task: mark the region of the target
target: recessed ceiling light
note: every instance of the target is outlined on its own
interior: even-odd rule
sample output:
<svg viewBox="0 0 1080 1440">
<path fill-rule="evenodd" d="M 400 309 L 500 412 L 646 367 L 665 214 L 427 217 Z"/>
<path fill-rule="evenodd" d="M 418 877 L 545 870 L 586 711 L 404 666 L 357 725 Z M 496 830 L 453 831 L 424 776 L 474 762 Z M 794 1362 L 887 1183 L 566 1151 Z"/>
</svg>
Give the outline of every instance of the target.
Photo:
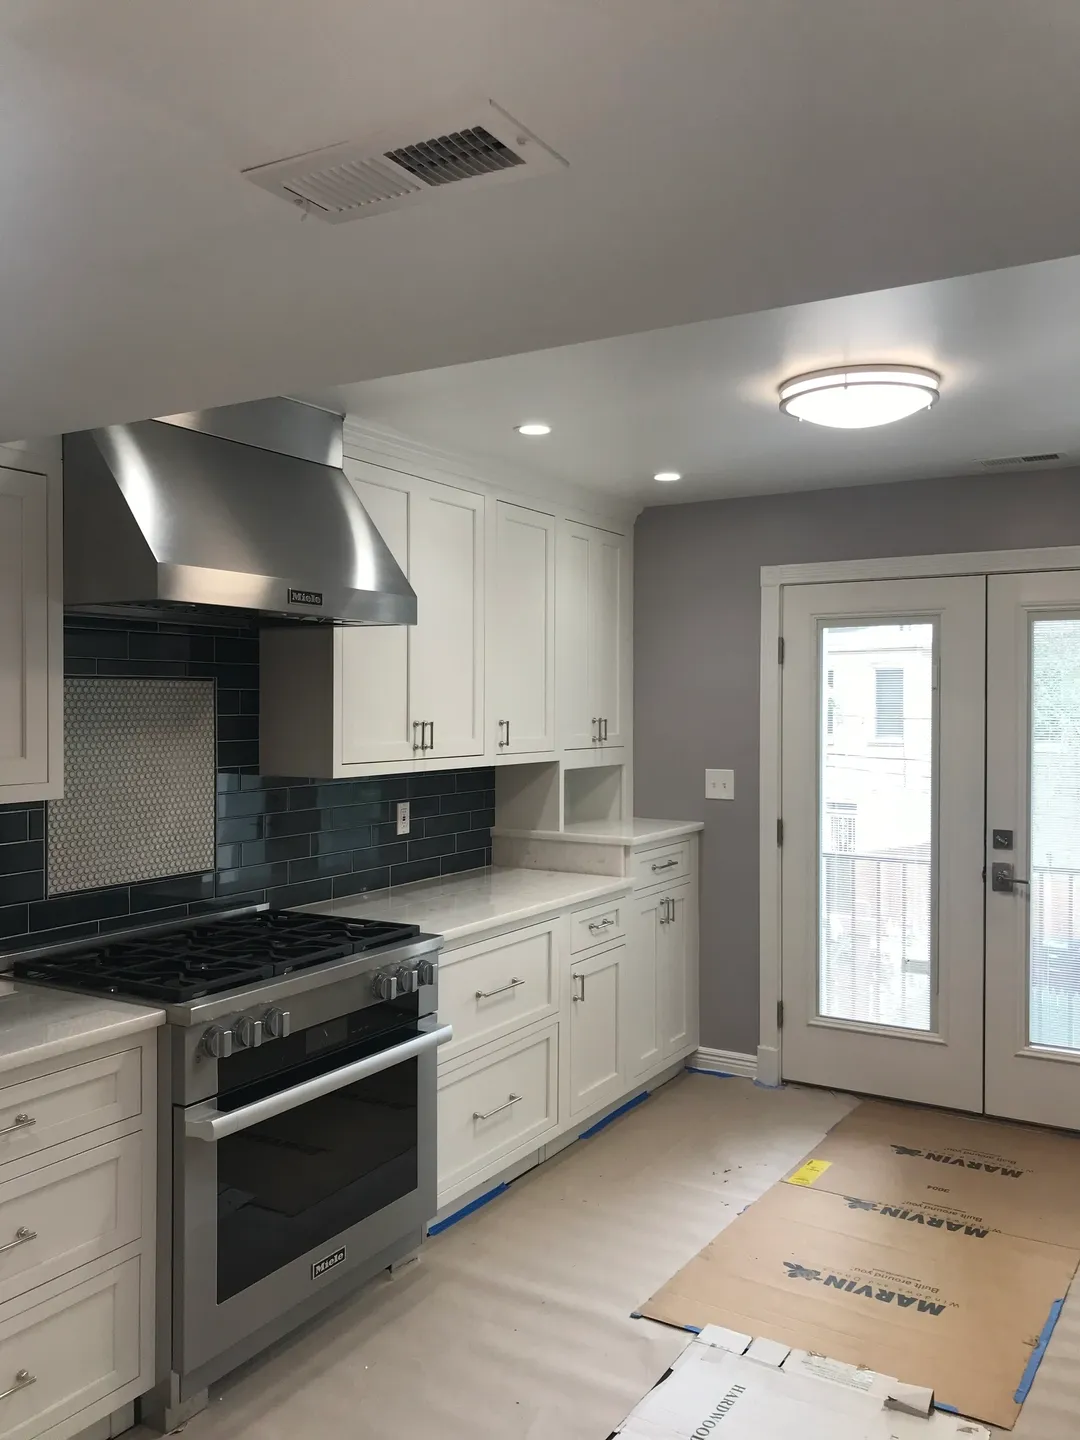
<svg viewBox="0 0 1080 1440">
<path fill-rule="evenodd" d="M 802 420 L 834 428 L 864 428 L 888 424 L 932 406 L 939 397 L 940 376 L 928 369 L 908 365 L 871 364 L 818 371 L 791 378 L 781 386 L 779 392 L 781 410 Z"/>
<path fill-rule="evenodd" d="M 515 427 L 516 431 L 523 436 L 532 437 L 536 437 L 548 435 L 551 431 L 551 426 L 542 422 L 526 422 Z"/>
<path fill-rule="evenodd" d="M 678 481 L 682 478 L 681 473 L 671 470 L 657 472 L 653 477 L 655 481 L 666 483 Z"/>
</svg>

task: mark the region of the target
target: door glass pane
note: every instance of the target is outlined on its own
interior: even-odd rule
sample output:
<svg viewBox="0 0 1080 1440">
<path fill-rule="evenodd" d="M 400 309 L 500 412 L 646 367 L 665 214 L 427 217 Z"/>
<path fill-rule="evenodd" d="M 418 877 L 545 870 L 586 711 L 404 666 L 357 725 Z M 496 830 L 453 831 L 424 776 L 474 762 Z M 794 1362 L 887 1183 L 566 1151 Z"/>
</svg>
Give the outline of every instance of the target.
<svg viewBox="0 0 1080 1440">
<path fill-rule="evenodd" d="M 934 623 L 889 622 L 823 626 L 820 661 L 819 784 L 819 924 L 818 1009 L 821 1016 L 920 1030 L 931 1029 L 935 939 L 933 892 L 934 794 Z"/>
<path fill-rule="evenodd" d="M 1080 1050 L 1080 870 L 1080 618 L 1035 619 L 1032 625 L 1030 827 L 1029 1035 L 1032 1044 Z"/>
</svg>

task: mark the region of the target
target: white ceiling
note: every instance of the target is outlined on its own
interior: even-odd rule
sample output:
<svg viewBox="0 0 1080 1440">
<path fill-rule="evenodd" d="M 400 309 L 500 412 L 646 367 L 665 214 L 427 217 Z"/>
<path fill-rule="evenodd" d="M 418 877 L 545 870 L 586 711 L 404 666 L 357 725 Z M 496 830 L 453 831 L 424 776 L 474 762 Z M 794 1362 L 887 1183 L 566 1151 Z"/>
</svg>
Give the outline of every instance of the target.
<svg viewBox="0 0 1080 1440">
<path fill-rule="evenodd" d="M 316 398 L 441 451 L 461 455 L 489 474 L 528 474 L 540 481 L 568 482 L 646 504 L 971 472 L 986 458 L 1055 451 L 1080 464 L 1080 257 L 947 280 L 367 382 L 324 392 Z M 811 369 L 884 360 L 928 366 L 943 375 L 942 397 L 934 409 L 881 429 L 841 431 L 799 422 L 779 412 L 777 390 L 782 379 Z M 524 440 L 512 427 L 538 417 L 553 426 L 549 437 Z M 660 469 L 676 469 L 685 477 L 678 484 L 658 484 L 650 478 Z"/>
<path fill-rule="evenodd" d="M 1059 257 L 1080 251 L 1080 188 L 1073 181 L 1080 116 L 1080 7 L 1072 0 L 604 0 L 153 0 L 5 0 L 0 17 L 0 318 L 0 434 L 11 437 L 394 374 Z M 431 108 L 464 94 L 492 97 L 570 161 L 559 175 L 457 195 L 339 227 L 308 220 L 240 177 L 241 168 L 423 118 Z"/>
</svg>

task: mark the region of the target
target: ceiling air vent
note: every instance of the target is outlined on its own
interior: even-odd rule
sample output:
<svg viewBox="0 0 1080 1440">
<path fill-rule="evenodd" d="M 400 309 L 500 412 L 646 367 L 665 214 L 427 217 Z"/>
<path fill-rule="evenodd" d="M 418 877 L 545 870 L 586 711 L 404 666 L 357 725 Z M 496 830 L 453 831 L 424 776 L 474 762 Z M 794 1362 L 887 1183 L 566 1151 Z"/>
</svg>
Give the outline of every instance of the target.
<svg viewBox="0 0 1080 1440">
<path fill-rule="evenodd" d="M 439 116 L 440 123 L 410 127 L 410 133 L 388 133 L 365 142 L 348 142 L 242 171 L 247 179 L 307 212 L 331 223 L 340 223 L 420 201 L 449 187 L 472 188 L 559 169 L 568 163 L 493 102 L 486 100 Z"/>
<path fill-rule="evenodd" d="M 1023 466 L 1059 462 L 1063 456 L 1058 452 L 1045 452 L 1033 454 L 1009 456 L 982 460 L 980 464 L 985 468 L 991 469 L 1002 468 L 1018 468 Z"/>
</svg>

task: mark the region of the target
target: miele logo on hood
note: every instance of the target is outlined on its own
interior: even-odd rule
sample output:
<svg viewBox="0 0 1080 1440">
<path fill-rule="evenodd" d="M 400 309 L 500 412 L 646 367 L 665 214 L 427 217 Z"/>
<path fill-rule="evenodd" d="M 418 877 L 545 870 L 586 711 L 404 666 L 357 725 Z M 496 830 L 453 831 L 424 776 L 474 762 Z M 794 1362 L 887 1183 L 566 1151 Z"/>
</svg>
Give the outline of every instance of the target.
<svg viewBox="0 0 1080 1440">
<path fill-rule="evenodd" d="M 288 593 L 288 603 L 316 607 L 322 607 L 324 603 L 323 592 L 289 588 Z"/>
</svg>

